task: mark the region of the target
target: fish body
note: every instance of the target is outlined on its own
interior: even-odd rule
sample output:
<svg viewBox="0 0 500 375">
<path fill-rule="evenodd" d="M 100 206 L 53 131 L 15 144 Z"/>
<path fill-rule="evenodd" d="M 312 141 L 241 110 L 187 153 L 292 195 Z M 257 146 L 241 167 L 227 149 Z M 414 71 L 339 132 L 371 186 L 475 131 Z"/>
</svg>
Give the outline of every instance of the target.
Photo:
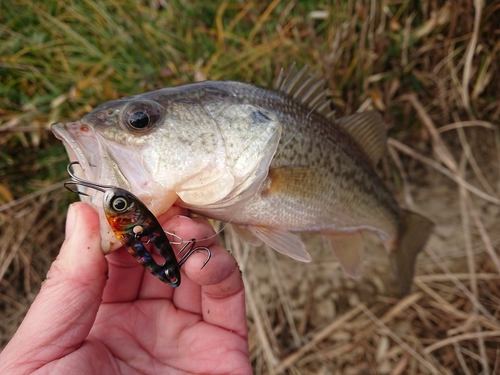
<svg viewBox="0 0 500 375">
<path fill-rule="evenodd" d="M 425 244 L 433 226 L 428 219 L 401 209 L 392 195 L 373 168 L 385 150 L 385 129 L 380 115 L 375 112 L 363 112 L 334 120 L 323 82 L 303 69 L 298 73 L 293 66 L 286 74 L 281 74 L 273 91 L 245 83 L 226 81 L 209 81 L 160 90 L 104 103 L 75 123 L 55 124 L 52 130 L 65 144 L 71 159 L 76 157 L 84 169 L 87 180 L 123 187 L 130 190 L 144 201 L 154 214 L 161 214 L 175 203 L 205 216 L 234 224 L 242 235 L 254 243 L 265 242 L 275 249 L 298 260 L 308 261 L 312 258 L 294 232 L 321 233 L 330 245 L 344 270 L 352 277 L 360 277 L 363 263 L 362 231 L 369 230 L 377 233 L 387 249 L 393 269 L 404 293 L 410 290 L 416 256 Z M 103 243 L 104 250 L 114 249 L 116 243 Z M 103 227 L 104 242 L 110 238 Z"/>
</svg>

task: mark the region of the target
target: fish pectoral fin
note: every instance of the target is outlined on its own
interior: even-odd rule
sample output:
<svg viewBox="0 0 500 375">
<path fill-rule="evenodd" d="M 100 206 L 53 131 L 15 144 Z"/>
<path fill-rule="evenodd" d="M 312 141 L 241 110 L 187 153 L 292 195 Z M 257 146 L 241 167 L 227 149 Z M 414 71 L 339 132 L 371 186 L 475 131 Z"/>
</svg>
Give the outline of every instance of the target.
<svg viewBox="0 0 500 375">
<path fill-rule="evenodd" d="M 296 260 L 304 262 L 311 262 L 311 255 L 306 251 L 305 246 L 298 236 L 288 231 L 274 228 L 254 226 L 247 226 L 246 228 L 256 237 L 268 245 L 275 250 Z"/>
<path fill-rule="evenodd" d="M 417 255 L 424 247 L 434 227 L 434 223 L 425 217 L 413 212 L 406 210 L 402 210 L 402 224 L 399 236 L 394 244 L 384 244 L 389 252 L 389 257 L 392 269 L 399 283 L 401 290 L 405 295 L 410 293 L 414 274 L 416 259 Z"/>
<path fill-rule="evenodd" d="M 270 169 L 268 175 L 269 184 L 266 189 L 262 189 L 262 196 L 293 196 L 295 200 L 302 202 L 307 201 L 312 196 L 321 196 L 327 188 L 328 183 L 327 179 L 318 178 L 323 172 L 320 168 L 316 167 L 300 166 L 298 167 L 285 167 Z"/>
<path fill-rule="evenodd" d="M 233 224 L 231 224 L 232 229 L 245 241 L 252 245 L 253 246 L 257 247 L 262 245 L 263 241 L 258 238 L 246 227 Z"/>
<path fill-rule="evenodd" d="M 358 144 L 365 152 L 369 157 L 373 164 L 377 164 L 380 159 L 385 152 L 387 139 L 385 125 L 381 115 L 375 111 L 364 111 L 366 112 L 361 112 L 337 119 L 338 125 L 350 134 Z"/>
<path fill-rule="evenodd" d="M 361 278 L 363 269 L 364 250 L 364 246 L 361 232 L 355 232 L 343 233 L 339 233 L 324 235 L 323 236 L 326 241 L 330 246 L 335 256 L 339 262 L 343 271 L 352 278 L 357 279 Z"/>
</svg>

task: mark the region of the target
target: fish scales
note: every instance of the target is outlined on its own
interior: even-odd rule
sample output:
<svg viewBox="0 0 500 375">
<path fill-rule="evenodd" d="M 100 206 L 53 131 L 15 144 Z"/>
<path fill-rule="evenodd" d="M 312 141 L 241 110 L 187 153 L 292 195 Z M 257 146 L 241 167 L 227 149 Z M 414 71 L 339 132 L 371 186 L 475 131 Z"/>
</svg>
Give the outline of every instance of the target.
<svg viewBox="0 0 500 375">
<path fill-rule="evenodd" d="M 210 82 L 210 92 L 219 91 L 221 96 L 236 104 L 250 104 L 271 110 L 276 113 L 282 125 L 282 136 L 276 153 L 270 164 L 270 169 L 307 167 L 314 171 L 307 174 L 308 179 L 304 180 L 300 174 L 297 184 L 288 185 L 289 196 L 281 193 L 280 197 L 290 201 L 288 207 L 283 207 L 286 203 L 281 200 L 267 198 L 265 187 L 272 189 L 272 172 L 263 186 L 261 200 L 255 199 L 245 206 L 237 213 L 216 218 L 238 224 L 254 224 L 279 225 L 294 231 L 320 231 L 325 228 L 336 229 L 347 224 L 356 225 L 363 219 L 366 226 L 379 227 L 382 219 L 384 229 L 396 227 L 399 220 L 399 208 L 393 196 L 383 183 L 376 173 L 368 158 L 347 132 L 317 113 L 281 93 L 259 88 L 249 84 L 234 82 Z M 331 221 L 340 213 L 350 212 L 349 222 L 336 223 Z M 262 217 L 262 211 L 274 212 L 281 220 L 270 220 L 274 216 Z M 311 194 L 310 189 L 317 185 L 324 189 L 322 193 Z M 309 226 L 313 218 L 322 225 Z M 322 213 L 321 220 L 317 220 L 318 210 Z M 307 216 L 309 208 L 314 212 Z M 254 219 L 249 222 L 249 213 Z M 366 215 L 366 210 L 370 210 L 370 215 Z M 342 215 L 343 219 L 348 219 L 347 215 Z M 333 192 L 327 195 L 325 191 Z M 283 222 L 289 218 L 290 222 Z M 293 179 L 293 174 L 288 176 Z"/>
<path fill-rule="evenodd" d="M 128 189 L 141 199 L 155 215 L 162 214 L 175 203 L 207 217 L 231 223 L 244 238 L 255 244 L 263 242 L 280 252 L 300 261 L 310 261 L 311 257 L 296 232 L 317 233 L 322 234 L 345 272 L 356 279 L 360 277 L 364 262 L 361 232 L 368 230 L 378 234 L 384 245 L 401 288 L 406 294 L 410 289 L 417 255 L 425 245 L 433 227 L 432 222 L 424 217 L 400 208 L 392 194 L 379 177 L 374 167 L 385 150 L 385 129 L 381 116 L 372 110 L 334 119 L 324 82 L 292 66 L 287 73 L 281 74 L 274 89 L 263 89 L 247 83 L 224 81 L 208 81 L 154 91 L 104 103 L 77 122 L 53 125 L 53 131 L 64 143 L 71 158 L 80 161 L 86 179 L 103 184 L 112 184 Z M 109 232 L 102 220 L 103 250 L 110 251 L 118 246 L 111 242 Z M 99 208 L 99 201 L 90 198 L 88 202 Z"/>
</svg>

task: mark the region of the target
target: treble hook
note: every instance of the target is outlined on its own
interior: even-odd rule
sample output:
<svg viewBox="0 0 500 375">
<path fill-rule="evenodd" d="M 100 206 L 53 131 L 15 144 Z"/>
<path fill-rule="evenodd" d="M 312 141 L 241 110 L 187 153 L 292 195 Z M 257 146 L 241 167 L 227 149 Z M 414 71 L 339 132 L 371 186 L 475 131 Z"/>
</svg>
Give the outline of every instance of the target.
<svg viewBox="0 0 500 375">
<path fill-rule="evenodd" d="M 70 187 L 72 185 L 79 186 L 77 185 L 83 186 L 97 190 L 104 193 L 107 191 L 104 189 L 111 189 L 116 187 L 114 186 L 94 183 L 90 181 L 80 178 L 74 174 L 71 170 L 71 166 L 76 165 L 76 164 L 81 165 L 78 161 L 73 161 L 68 164 L 66 169 L 72 180 L 64 182 L 64 187 L 68 190 L 74 193 L 85 196 L 89 196 L 90 195 Z"/>
<path fill-rule="evenodd" d="M 199 251 L 206 251 L 207 253 L 207 258 L 200 269 L 203 269 L 208 262 L 211 258 L 211 252 L 209 248 L 205 246 L 199 246 L 195 247 L 196 239 L 195 240 L 194 238 L 189 241 L 182 247 L 178 253 L 179 254 L 180 254 L 190 245 L 192 246 L 191 247 L 183 256 L 178 262 L 178 267 L 180 268 L 194 252 Z"/>
</svg>

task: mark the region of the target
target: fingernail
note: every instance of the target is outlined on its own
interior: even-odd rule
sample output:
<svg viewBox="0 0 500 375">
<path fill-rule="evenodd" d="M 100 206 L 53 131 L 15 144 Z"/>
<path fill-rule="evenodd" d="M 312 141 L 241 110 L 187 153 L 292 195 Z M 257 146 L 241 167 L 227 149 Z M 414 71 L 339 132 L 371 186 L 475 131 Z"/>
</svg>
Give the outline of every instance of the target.
<svg viewBox="0 0 500 375">
<path fill-rule="evenodd" d="M 73 233 L 76 224 L 77 218 L 78 215 L 76 209 L 72 206 L 74 205 L 70 205 L 68 209 L 66 222 L 65 235 L 65 239 L 67 239 L 71 237 Z"/>
</svg>

